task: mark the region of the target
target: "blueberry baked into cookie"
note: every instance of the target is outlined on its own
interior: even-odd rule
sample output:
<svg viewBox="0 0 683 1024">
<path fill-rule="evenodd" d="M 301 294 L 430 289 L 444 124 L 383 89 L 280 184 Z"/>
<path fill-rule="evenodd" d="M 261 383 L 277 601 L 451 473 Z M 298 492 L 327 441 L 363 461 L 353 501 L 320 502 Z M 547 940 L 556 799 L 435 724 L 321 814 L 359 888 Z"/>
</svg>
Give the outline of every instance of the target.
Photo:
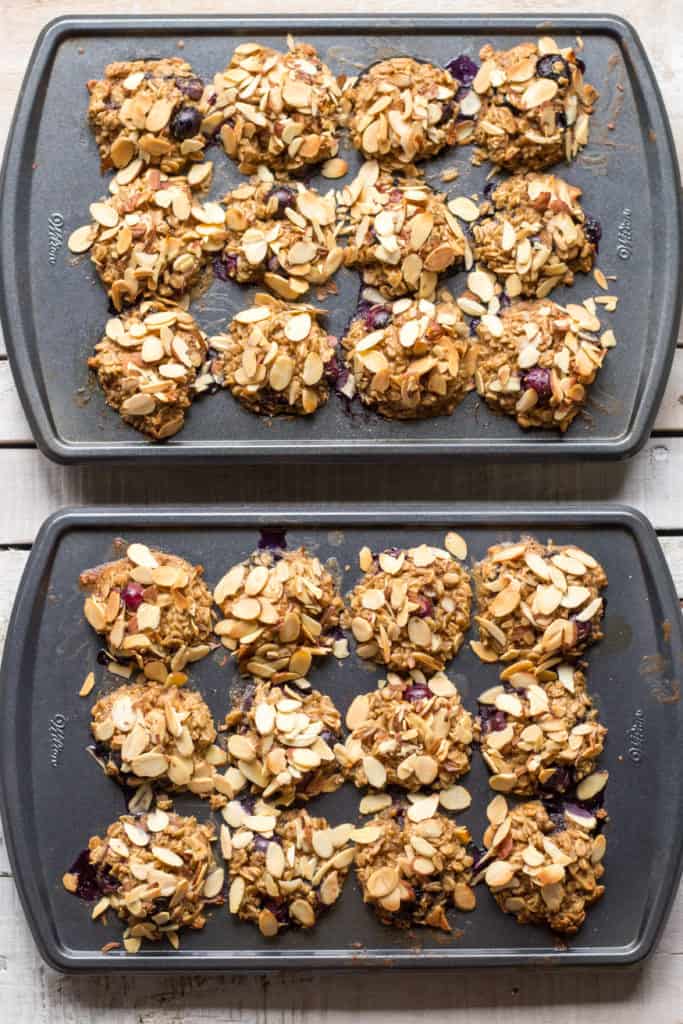
<svg viewBox="0 0 683 1024">
<path fill-rule="evenodd" d="M 109 909 L 125 924 L 123 943 L 126 952 L 137 953 L 143 941 L 159 941 L 165 939 L 177 950 L 181 929 L 201 930 L 207 922 L 206 906 L 223 904 L 224 869 L 217 864 L 212 847 L 215 837 L 213 824 L 201 824 L 194 818 L 156 809 L 143 815 L 123 815 L 109 826 L 104 836 L 94 836 L 89 841 L 88 850 L 63 877 L 63 885 L 68 891 L 90 900 L 96 899 L 91 915 L 93 919 L 106 920 Z"/>
<path fill-rule="evenodd" d="M 502 674 L 502 681 L 479 695 L 479 714 L 475 723 L 475 735 L 483 758 L 492 774 L 489 781 L 492 788 L 501 792 L 523 795 L 564 792 L 594 770 L 597 759 L 602 752 L 607 729 L 599 722 L 597 711 L 586 689 L 586 680 L 582 671 L 565 662 L 540 672 L 531 661 L 522 661 L 508 667 Z"/>
<path fill-rule="evenodd" d="M 343 251 L 337 240 L 339 229 L 334 192 L 323 195 L 299 182 L 278 182 L 262 167 L 260 173 L 249 182 L 239 185 L 224 197 L 225 215 L 225 240 L 220 254 L 214 261 L 214 272 L 218 277 L 243 283 L 262 282 L 283 299 L 295 300 L 308 291 L 310 285 L 321 285 L 328 281 L 343 263 Z"/>
<path fill-rule="evenodd" d="M 89 368 L 95 372 L 108 405 L 119 413 L 123 421 L 155 440 L 161 440 L 175 435 L 184 425 L 186 412 L 197 393 L 197 381 L 208 353 L 206 337 L 190 313 L 178 306 L 155 300 L 147 300 L 108 320 L 102 338 L 95 346 L 95 354 L 88 361 Z"/>
<path fill-rule="evenodd" d="M 84 602 L 84 616 L 95 631 L 105 638 L 107 657 L 120 665 L 142 669 L 146 678 L 169 685 L 187 681 L 183 671 L 187 665 L 206 656 L 212 650 L 212 597 L 203 580 L 203 568 L 177 556 L 134 542 L 126 548 L 126 557 L 83 571 L 80 576 L 80 586 L 89 593 Z"/>
<path fill-rule="evenodd" d="M 360 552 L 360 566 L 364 574 L 349 596 L 343 619 L 344 626 L 350 629 L 357 643 L 356 652 L 359 657 L 384 665 L 396 671 L 410 671 L 417 668 L 429 673 L 439 672 L 453 658 L 461 646 L 470 622 L 471 588 L 468 574 L 446 550 L 423 544 L 411 549 L 390 549 L 374 555 L 367 547 Z"/>
<path fill-rule="evenodd" d="M 114 194 L 90 205 L 92 223 L 76 230 L 69 238 L 69 248 L 76 254 L 91 250 L 91 259 L 117 312 L 145 297 L 177 300 L 200 285 L 208 254 L 221 248 L 224 234 L 224 211 L 218 203 L 199 204 L 186 177 L 168 178 L 157 169 L 151 169 L 130 184 L 117 186 Z"/>
<path fill-rule="evenodd" d="M 359 848 L 356 855 L 356 871 L 364 902 L 370 904 L 382 923 L 402 928 L 418 925 L 441 929 L 447 933 L 452 930 L 445 912 L 453 906 L 464 912 L 471 912 L 476 906 L 476 896 L 471 885 L 473 857 L 466 851 L 470 839 L 469 830 L 437 812 L 438 795 L 418 799 L 407 807 L 396 805 L 386 810 L 354 833 L 354 840 Z"/>
<path fill-rule="evenodd" d="M 340 738 L 341 718 L 331 699 L 315 690 L 301 690 L 292 683 L 278 686 L 258 681 L 255 686 L 249 686 L 235 702 L 226 719 L 228 756 L 233 769 L 230 775 L 230 785 L 237 793 L 247 786 L 253 792 L 278 805 L 289 805 L 296 799 L 307 800 L 324 793 L 334 792 L 344 782 L 332 749 Z"/>
<path fill-rule="evenodd" d="M 474 566 L 473 573 L 476 588 L 477 610 L 475 621 L 479 627 L 479 640 L 471 642 L 476 654 L 485 661 L 512 661 L 524 655 L 538 662 L 553 656 L 577 657 L 588 645 L 602 638 L 600 623 L 605 610 L 601 592 L 607 584 L 607 575 L 596 559 L 575 545 L 542 544 L 528 537 L 518 542 L 496 544 L 489 548 L 486 557 Z"/>
<path fill-rule="evenodd" d="M 592 269 L 600 234 L 599 223 L 584 214 L 580 203 L 581 189 L 552 174 L 528 173 L 513 175 L 494 189 L 481 217 L 472 224 L 474 259 L 502 280 L 507 295 L 512 299 L 522 295 L 542 299 L 558 284 L 572 285 L 576 272 L 588 273 Z"/>
<path fill-rule="evenodd" d="M 207 140 L 202 131 L 202 122 L 209 111 L 213 90 L 197 77 L 190 64 L 179 58 L 117 62 L 107 65 L 103 79 L 88 81 L 87 86 L 89 94 L 88 119 L 99 149 L 102 171 L 134 166 L 140 169 L 148 165 L 158 166 L 163 172 L 172 175 L 183 171 L 190 162 L 202 161 Z"/>
<path fill-rule="evenodd" d="M 484 878 L 500 909 L 515 916 L 520 924 L 547 924 L 552 930 L 565 934 L 576 934 L 585 921 L 587 909 L 601 898 L 606 889 L 600 882 L 604 872 L 602 861 L 607 846 L 603 833 L 591 834 L 597 821 L 589 815 L 580 816 L 567 811 L 551 818 L 543 804 L 536 801 L 521 804 L 510 810 L 501 796 L 489 808 L 490 825 L 483 839 L 488 852 Z"/>
<path fill-rule="evenodd" d="M 297 42 L 288 37 L 288 51 L 283 53 L 257 42 L 248 42 L 238 46 L 225 70 L 215 75 L 213 81 L 216 97 L 213 112 L 207 122 L 214 131 L 218 131 L 227 155 L 236 161 L 241 172 L 251 174 L 262 164 L 277 172 L 292 173 L 336 156 L 339 148 L 337 133 L 339 127 L 341 89 L 336 79 L 311 45 Z"/>
<path fill-rule="evenodd" d="M 329 396 L 329 384 L 326 374 L 326 367 L 334 356 L 336 339 L 328 334 L 318 320 L 324 313 L 310 305 L 285 303 L 264 294 L 255 296 L 255 305 L 235 314 L 226 333 L 210 338 L 210 347 L 218 353 L 212 364 L 213 374 L 245 407 L 258 414 L 267 415 L 286 414 L 304 416 L 310 415 L 326 402 Z"/>
<path fill-rule="evenodd" d="M 346 724 L 350 732 L 344 743 L 335 747 L 335 753 L 345 773 L 358 788 L 396 786 L 415 792 L 425 785 L 440 790 L 447 789 L 469 770 L 473 728 L 472 716 L 463 706 L 457 689 L 442 672 L 428 679 L 416 669 L 408 677 L 390 673 L 384 684 L 374 691 L 357 695 L 346 713 Z"/>
<path fill-rule="evenodd" d="M 541 170 L 563 161 L 571 162 L 588 140 L 591 113 L 598 98 L 597 89 L 584 81 L 584 63 L 572 47 L 562 48 L 550 37 L 544 37 L 535 42 L 524 42 L 508 50 L 496 51 L 490 43 L 480 49 L 481 63 L 471 83 L 471 92 L 461 98 L 461 109 L 473 118 L 471 139 L 475 144 L 474 163 L 487 160 L 508 170 Z"/>
<path fill-rule="evenodd" d="M 305 678 L 315 658 L 328 656 L 333 650 L 343 604 L 333 575 L 317 557 L 300 548 L 295 550 L 256 550 L 247 561 L 233 566 L 218 583 L 214 591 L 214 599 L 224 615 L 214 629 L 224 646 L 235 653 L 241 672 L 278 684 Z"/>
<path fill-rule="evenodd" d="M 477 327 L 478 353 L 475 380 L 478 393 L 492 409 L 515 418 L 520 427 L 567 430 L 586 403 L 589 387 L 594 381 L 608 352 L 601 342 L 599 318 L 582 305 L 569 304 L 563 307 L 549 299 L 513 303 L 497 315 L 484 317 Z"/>
<path fill-rule="evenodd" d="M 228 824 L 221 828 L 221 848 L 229 870 L 229 911 L 244 920 L 254 923 L 264 937 L 272 938 L 288 927 L 311 929 L 321 916 L 338 901 L 356 850 L 350 840 L 354 830 L 352 823 L 331 826 L 324 817 L 312 817 L 303 809 L 281 813 L 258 804 L 252 811 L 235 802 L 225 809 L 224 816 Z"/>
<path fill-rule="evenodd" d="M 136 788 L 150 783 L 175 792 L 190 792 L 199 796 L 211 796 L 214 790 L 213 778 L 216 768 L 227 763 L 227 754 L 215 744 L 217 734 L 210 710 L 200 694 L 185 687 L 169 686 L 159 683 L 146 682 L 120 687 L 97 700 L 91 711 L 91 732 L 96 743 L 95 755 L 102 765 L 105 773 L 128 787 Z"/>
<path fill-rule="evenodd" d="M 473 389 L 476 350 L 471 346 L 469 329 L 459 308 L 451 301 L 432 302 L 426 299 L 415 300 L 405 297 L 392 303 L 383 301 L 367 305 L 352 322 L 342 342 L 356 390 L 364 404 L 390 419 L 415 419 L 451 414 L 469 390 Z"/>
<path fill-rule="evenodd" d="M 384 166 L 401 168 L 436 155 L 445 147 L 455 143 L 459 108 L 455 98 L 458 85 L 447 71 L 426 61 L 418 61 L 410 57 L 395 57 L 373 64 L 357 78 L 350 88 L 344 91 L 344 103 L 350 106 L 348 124 L 352 143 L 368 159 L 378 159 Z"/>
<path fill-rule="evenodd" d="M 345 230 L 350 236 L 344 255 L 345 265 L 360 268 L 365 284 L 374 287 L 386 298 L 397 298 L 414 294 L 421 298 L 434 298 L 439 276 L 462 262 L 469 245 L 458 222 L 450 212 L 442 195 L 435 192 L 422 178 L 396 178 L 381 169 L 377 161 L 369 161 L 362 166 L 356 178 L 339 193 L 340 214 L 345 220 Z"/>
</svg>

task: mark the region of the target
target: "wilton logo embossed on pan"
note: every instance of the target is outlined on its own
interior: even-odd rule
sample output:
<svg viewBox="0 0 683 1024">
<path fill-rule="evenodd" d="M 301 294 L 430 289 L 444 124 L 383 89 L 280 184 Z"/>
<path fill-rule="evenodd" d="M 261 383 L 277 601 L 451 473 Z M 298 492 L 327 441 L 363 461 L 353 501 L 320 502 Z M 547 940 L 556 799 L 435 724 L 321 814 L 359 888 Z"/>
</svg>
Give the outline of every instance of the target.
<svg viewBox="0 0 683 1024">
<path fill-rule="evenodd" d="M 646 736 L 645 729 L 645 717 L 643 709 L 635 709 L 633 721 L 627 732 L 628 748 L 628 756 L 633 763 L 638 764 L 642 762 L 644 755 L 644 749 Z"/>
<path fill-rule="evenodd" d="M 622 218 L 619 224 L 617 232 L 617 254 L 620 259 L 625 260 L 629 260 L 632 254 L 633 246 L 632 211 L 626 207 L 622 212 Z"/>
<path fill-rule="evenodd" d="M 49 727 L 50 749 L 50 762 L 53 767 L 58 767 L 61 753 L 64 747 L 64 741 L 66 720 L 64 715 L 58 713 L 50 720 Z"/>
<path fill-rule="evenodd" d="M 56 263 L 59 250 L 62 248 L 64 241 L 64 218 L 60 213 L 56 212 L 50 216 L 48 223 L 48 262 L 53 265 Z"/>
</svg>

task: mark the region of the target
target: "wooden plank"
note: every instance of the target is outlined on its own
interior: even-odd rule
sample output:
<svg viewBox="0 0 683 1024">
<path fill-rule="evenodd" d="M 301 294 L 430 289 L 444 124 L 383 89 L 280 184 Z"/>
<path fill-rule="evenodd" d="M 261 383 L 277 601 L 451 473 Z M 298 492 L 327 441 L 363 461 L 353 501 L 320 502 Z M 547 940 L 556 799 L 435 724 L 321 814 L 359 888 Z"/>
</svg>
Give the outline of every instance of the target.
<svg viewBox="0 0 683 1024">
<path fill-rule="evenodd" d="M 125 473 L 114 468 L 88 467 L 62 467 L 51 463 L 35 449 L 0 449 L 0 478 L 13 484 L 5 490 L 0 521 L 0 546 L 31 543 L 41 522 L 50 512 L 69 504 L 108 503 L 118 504 L 193 503 L 210 496 L 211 504 L 254 502 L 312 502 L 323 508 L 326 502 L 338 502 L 350 508 L 359 508 L 373 495 L 386 502 L 475 501 L 552 501 L 556 502 L 609 500 L 631 504 L 641 509 L 659 530 L 683 529 L 683 507 L 680 500 L 680 481 L 683 477 L 683 437 L 652 438 L 638 456 L 625 462 L 545 463 L 541 466 L 510 463 L 475 463 L 443 464 L 436 469 L 425 463 L 413 466 L 410 474 L 398 473 L 392 463 L 372 465 L 350 464 L 337 466 L 332 474 L 326 466 L 247 466 L 234 470 L 190 468 L 172 475 L 164 468 Z"/>
<path fill-rule="evenodd" d="M 32 444 L 33 438 L 22 408 L 13 380 L 9 363 L 5 360 L 0 360 L 0 444 L 9 445 L 23 445 Z M 677 350 L 667 387 L 655 425 L 655 430 L 664 433 L 672 433 L 683 432 L 683 348 Z"/>
</svg>

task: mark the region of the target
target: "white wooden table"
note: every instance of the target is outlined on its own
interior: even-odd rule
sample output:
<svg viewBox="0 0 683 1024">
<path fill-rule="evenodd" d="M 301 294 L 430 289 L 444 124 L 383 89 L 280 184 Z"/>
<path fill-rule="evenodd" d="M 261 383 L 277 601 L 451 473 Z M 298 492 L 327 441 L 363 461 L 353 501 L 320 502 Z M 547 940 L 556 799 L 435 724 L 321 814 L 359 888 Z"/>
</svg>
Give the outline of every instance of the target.
<svg viewBox="0 0 683 1024">
<path fill-rule="evenodd" d="M 644 968 L 628 972 L 555 970 L 355 974 L 350 977 L 306 975 L 232 978 L 62 978 L 44 966 L 38 958 L 22 914 L 0 834 L 0 1021 L 16 1024 L 129 1024 L 194 1024 L 198 1022 L 345 1022 L 353 1019 L 404 1022 L 425 1020 L 496 1024 L 564 1024 L 650 1021 L 654 1024 L 680 1024 L 683 1020 L 683 890 L 679 895 L 658 949 Z M 368 500 L 511 500 L 518 499 L 627 501 L 644 511 L 659 531 L 680 594 L 683 599 L 683 341 L 682 337 L 666 396 L 649 443 L 634 461 L 613 465 L 488 466 L 484 468 L 443 467 L 437 472 L 417 465 L 408 489 L 398 486 L 392 467 L 247 469 L 239 473 L 191 471 L 181 472 L 62 468 L 51 464 L 36 451 L 18 400 L 0 338 L 0 479 L 3 483 L 0 505 L 0 645 L 4 637 L 16 586 L 36 530 L 47 514 L 66 504 L 187 502 L 208 495 L 219 502 L 339 500 L 356 507 Z M 75 4 L 54 0 L 6 0 L 0 10 L 0 134 L 5 138 L 30 49 L 42 24 L 63 13 L 230 13 L 230 6 L 201 0 L 159 3 L 148 0 L 83 0 Z M 664 93 L 681 159 L 683 148 L 683 0 L 551 0 L 501 1 L 494 10 L 517 12 L 609 11 L 629 17 L 642 37 Z M 394 13 L 427 9 L 435 13 L 494 9 L 494 4 L 480 1 L 461 6 L 446 0 L 434 0 L 426 7 L 418 0 L 338 0 L 329 10 Z M 327 7 L 314 0 L 250 0 L 249 13 L 313 13 Z"/>
</svg>

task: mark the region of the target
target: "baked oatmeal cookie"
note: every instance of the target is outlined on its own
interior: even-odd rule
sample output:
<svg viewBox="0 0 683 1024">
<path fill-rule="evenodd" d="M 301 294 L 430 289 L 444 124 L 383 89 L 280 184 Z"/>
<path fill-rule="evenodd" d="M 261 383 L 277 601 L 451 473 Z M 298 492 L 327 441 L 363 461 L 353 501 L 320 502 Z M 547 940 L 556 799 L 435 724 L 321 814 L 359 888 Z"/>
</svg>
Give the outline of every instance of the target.
<svg viewBox="0 0 683 1024">
<path fill-rule="evenodd" d="M 175 434 L 184 426 L 185 414 L 196 393 L 194 386 L 208 353 L 206 337 L 190 313 L 179 307 L 156 301 L 145 301 L 136 307 L 108 320 L 102 338 L 95 346 L 95 355 L 88 360 L 88 365 L 96 374 L 108 405 L 119 413 L 123 421 L 155 440 L 162 440 Z"/>
<path fill-rule="evenodd" d="M 310 415 L 327 401 L 330 387 L 324 370 L 335 354 L 336 339 L 327 332 L 317 319 L 325 313 L 309 305 L 289 304 L 265 294 L 255 295 L 254 305 L 236 314 L 229 326 L 228 332 L 211 338 L 210 347 L 219 353 L 213 364 L 213 375 L 244 405 L 255 413 L 272 416 L 277 414 Z"/>
<path fill-rule="evenodd" d="M 266 682 L 257 682 L 255 687 L 248 687 L 226 717 L 225 724 L 228 731 L 227 749 L 230 762 L 243 776 L 244 784 L 249 784 L 252 791 L 277 804 L 290 805 L 295 799 L 308 800 L 322 793 L 333 792 L 342 785 L 343 779 L 333 751 L 341 733 L 341 718 L 331 699 L 315 690 L 301 691 L 292 684 L 276 686 Z"/>
<path fill-rule="evenodd" d="M 326 656 L 332 651 L 343 605 L 334 577 L 322 562 L 303 548 L 290 551 L 257 550 L 246 561 L 233 566 L 219 582 L 214 590 L 214 599 L 225 617 L 216 624 L 215 631 L 226 648 L 234 652 L 241 671 L 276 684 L 302 679 L 307 675 L 314 658 Z"/>
<path fill-rule="evenodd" d="M 352 144 L 368 159 L 378 159 L 386 166 L 399 168 L 436 155 L 445 147 L 456 142 L 456 126 L 459 108 L 455 99 L 457 84 L 451 75 L 443 69 L 425 61 L 418 61 L 410 57 L 394 57 L 372 65 L 356 79 L 351 88 L 344 91 L 344 104 L 350 107 L 349 126 Z"/>
<path fill-rule="evenodd" d="M 478 611 L 475 620 L 479 627 L 479 641 L 471 642 L 476 654 L 485 661 L 514 660 L 525 654 L 538 661 L 557 656 L 576 657 L 591 643 L 602 638 L 601 623 L 605 605 L 599 592 L 607 585 L 607 577 L 603 568 L 591 555 L 574 545 L 541 544 L 533 538 L 526 537 L 517 542 L 508 542 L 490 546 L 485 558 L 474 566 L 473 574 L 475 582 Z"/>
<path fill-rule="evenodd" d="M 476 905 L 476 897 L 470 883 L 473 859 L 466 849 L 470 836 L 467 828 L 436 812 L 439 798 L 435 795 L 418 799 L 407 807 L 393 806 L 380 814 L 361 829 L 357 829 L 354 838 L 359 847 L 356 854 L 356 871 L 364 902 L 370 904 L 383 924 L 404 928 L 420 925 L 452 931 L 445 912 L 451 905 L 464 912 L 472 911 Z"/>
<path fill-rule="evenodd" d="M 442 672 L 428 678 L 415 669 L 410 676 L 388 675 L 386 682 L 375 691 L 357 695 L 347 711 L 346 724 L 350 732 L 345 742 L 335 747 L 335 753 L 346 774 L 359 789 L 369 785 L 377 789 L 393 784 L 414 792 L 425 786 L 440 790 L 448 789 L 469 770 L 473 727 L 472 715 L 463 708 L 458 691 Z"/>
<path fill-rule="evenodd" d="M 426 299 L 403 298 L 391 303 L 378 303 L 368 307 L 352 322 L 342 344 L 347 353 L 346 359 L 362 401 L 389 419 L 417 419 L 440 415 L 449 415 L 472 388 L 476 351 L 470 344 L 469 329 L 459 308 L 452 302 L 441 301 L 435 304 Z"/>
<path fill-rule="evenodd" d="M 407 550 L 390 549 L 375 555 L 366 548 L 360 552 L 360 567 L 364 575 L 349 596 L 343 619 L 344 627 L 350 628 L 356 640 L 358 656 L 399 671 L 418 669 L 433 673 L 442 670 L 460 648 L 470 623 L 471 589 L 468 574 L 446 550 L 424 544 Z"/>
<path fill-rule="evenodd" d="M 337 156 L 339 146 L 336 134 L 339 126 L 341 89 L 336 79 L 311 45 L 295 42 L 289 36 L 287 53 L 283 53 L 256 42 L 244 43 L 237 47 L 226 69 L 214 76 L 215 101 L 213 111 L 205 123 L 206 129 L 219 133 L 227 155 L 235 160 L 243 173 L 252 174 L 261 163 L 275 171 L 290 173 Z"/>
<path fill-rule="evenodd" d="M 350 838 L 355 828 L 350 823 L 331 827 L 324 817 L 311 817 L 304 808 L 281 814 L 267 807 L 255 807 L 253 814 L 235 801 L 225 809 L 224 815 L 229 824 L 221 828 L 221 845 L 229 873 L 229 911 L 244 920 L 254 922 L 265 937 L 271 938 L 287 927 L 312 928 L 321 915 L 338 900 L 355 853 Z"/>
<path fill-rule="evenodd" d="M 552 38 L 544 37 L 535 42 L 524 42 L 506 51 L 497 51 L 489 43 L 480 49 L 481 64 L 471 84 L 471 91 L 461 99 L 461 111 L 473 118 L 471 138 L 476 144 L 473 163 L 481 163 L 486 159 L 509 170 L 540 170 L 565 160 L 570 163 L 588 141 L 590 117 L 598 97 L 598 91 L 583 80 L 584 64 L 573 48 L 560 48 Z"/>
<path fill-rule="evenodd" d="M 529 173 L 514 175 L 495 188 L 481 218 L 472 224 L 474 258 L 503 281 L 507 295 L 513 299 L 521 295 L 543 299 L 558 284 L 572 285 L 575 272 L 587 273 L 592 269 L 597 248 L 597 222 L 585 216 L 580 201 L 582 190 L 551 174 Z"/>
<path fill-rule="evenodd" d="M 196 76 L 190 64 L 179 58 L 165 58 L 158 60 L 140 60 L 110 63 L 105 69 L 104 78 L 87 82 L 89 95 L 88 120 L 94 133 L 100 154 L 102 171 L 127 167 L 136 161 L 139 169 L 151 164 L 170 174 L 180 173 L 188 163 L 202 160 L 207 140 L 201 131 L 202 121 L 209 111 L 213 89 Z"/>
<path fill-rule="evenodd" d="M 283 299 L 295 300 L 305 293 L 311 284 L 320 285 L 328 281 L 343 263 L 343 251 L 337 242 L 338 228 L 334 191 L 323 195 L 299 182 L 277 182 L 266 168 L 259 168 L 259 174 L 225 195 L 223 202 L 225 207 L 226 239 L 220 257 L 214 261 L 214 271 L 220 278 L 233 279 L 240 283 L 262 282 Z"/>
<path fill-rule="evenodd" d="M 108 693 L 94 704 L 91 713 L 91 732 L 96 742 L 95 755 L 101 763 L 106 774 L 127 786 L 136 788 L 149 783 L 176 791 L 188 791 L 200 796 L 209 796 L 213 791 L 213 777 L 216 766 L 226 764 L 228 755 L 215 744 L 216 732 L 211 712 L 200 694 L 189 689 L 148 682 L 143 684 L 125 685 Z"/>
<path fill-rule="evenodd" d="M 510 666 L 502 673 L 502 682 L 488 689 L 478 698 L 480 709 L 475 724 L 475 736 L 479 742 L 482 756 L 492 774 L 489 781 L 492 788 L 500 792 L 528 795 L 541 791 L 564 792 L 573 784 L 591 773 L 602 750 L 607 730 L 598 720 L 598 714 L 587 691 L 583 672 L 566 663 L 555 666 L 555 672 L 537 672 L 533 662 L 526 660 Z M 541 680 L 554 674 L 556 679 Z"/>
<path fill-rule="evenodd" d="M 212 597 L 202 578 L 203 568 L 177 556 L 134 542 L 127 547 L 126 557 L 82 572 L 79 583 L 88 593 L 84 605 L 85 618 L 96 632 L 105 637 L 108 657 L 114 661 L 137 665 L 148 679 L 166 684 L 183 683 L 187 680 L 182 669 L 205 656 L 212 650 Z"/>
<path fill-rule="evenodd" d="M 583 306 L 569 304 L 565 308 L 547 299 L 514 303 L 496 315 L 483 316 L 477 330 L 479 345 L 475 379 L 477 391 L 490 407 L 513 417 L 520 427 L 567 430 L 586 402 L 590 384 L 594 381 L 607 353 L 599 338 L 600 323 L 597 317 Z"/>
<path fill-rule="evenodd" d="M 92 223 L 74 231 L 69 238 L 69 249 L 76 254 L 91 250 L 91 258 L 115 309 L 119 311 L 144 297 L 176 299 L 199 286 L 208 254 L 221 248 L 224 238 L 224 211 L 218 203 L 200 203 L 194 196 L 187 177 L 169 178 L 153 167 L 129 185 L 114 185 L 114 194 L 90 205 Z"/>
<path fill-rule="evenodd" d="M 442 195 L 435 192 L 421 178 L 396 178 L 381 169 L 376 161 L 369 161 L 362 166 L 356 178 L 339 193 L 339 207 L 345 217 L 345 231 L 352 235 L 344 252 L 345 265 L 360 268 L 365 283 L 376 288 L 387 298 L 396 298 L 411 294 L 430 299 L 434 297 L 439 276 L 461 262 L 469 247 L 458 221 L 450 212 Z"/>
<path fill-rule="evenodd" d="M 187 817 L 157 809 L 142 815 L 123 815 L 109 826 L 104 837 L 94 836 L 89 841 L 87 853 L 62 877 L 66 890 L 96 900 L 91 917 L 106 920 L 106 912 L 111 909 L 125 924 L 123 943 L 127 953 L 137 953 L 143 940 L 156 941 L 166 938 L 175 949 L 179 947 L 179 933 L 182 928 L 202 929 L 206 923 L 205 907 L 223 903 L 224 868 L 217 866 L 212 847 L 215 837 L 212 823 L 201 824 L 193 817 Z"/>
<path fill-rule="evenodd" d="M 604 834 L 591 835 L 590 827 L 595 827 L 595 820 L 588 816 L 589 828 L 582 827 L 577 816 L 564 814 L 559 824 L 553 821 L 542 803 L 537 801 L 523 803 L 508 811 L 503 797 L 497 797 L 498 804 L 489 816 L 491 822 L 484 837 L 484 844 L 489 852 L 484 877 L 499 906 L 504 912 L 513 914 L 519 923 L 548 924 L 552 930 L 566 934 L 576 934 L 584 922 L 587 908 L 601 898 L 605 887 L 598 883 L 604 872 L 602 861 L 606 848 Z"/>
</svg>

